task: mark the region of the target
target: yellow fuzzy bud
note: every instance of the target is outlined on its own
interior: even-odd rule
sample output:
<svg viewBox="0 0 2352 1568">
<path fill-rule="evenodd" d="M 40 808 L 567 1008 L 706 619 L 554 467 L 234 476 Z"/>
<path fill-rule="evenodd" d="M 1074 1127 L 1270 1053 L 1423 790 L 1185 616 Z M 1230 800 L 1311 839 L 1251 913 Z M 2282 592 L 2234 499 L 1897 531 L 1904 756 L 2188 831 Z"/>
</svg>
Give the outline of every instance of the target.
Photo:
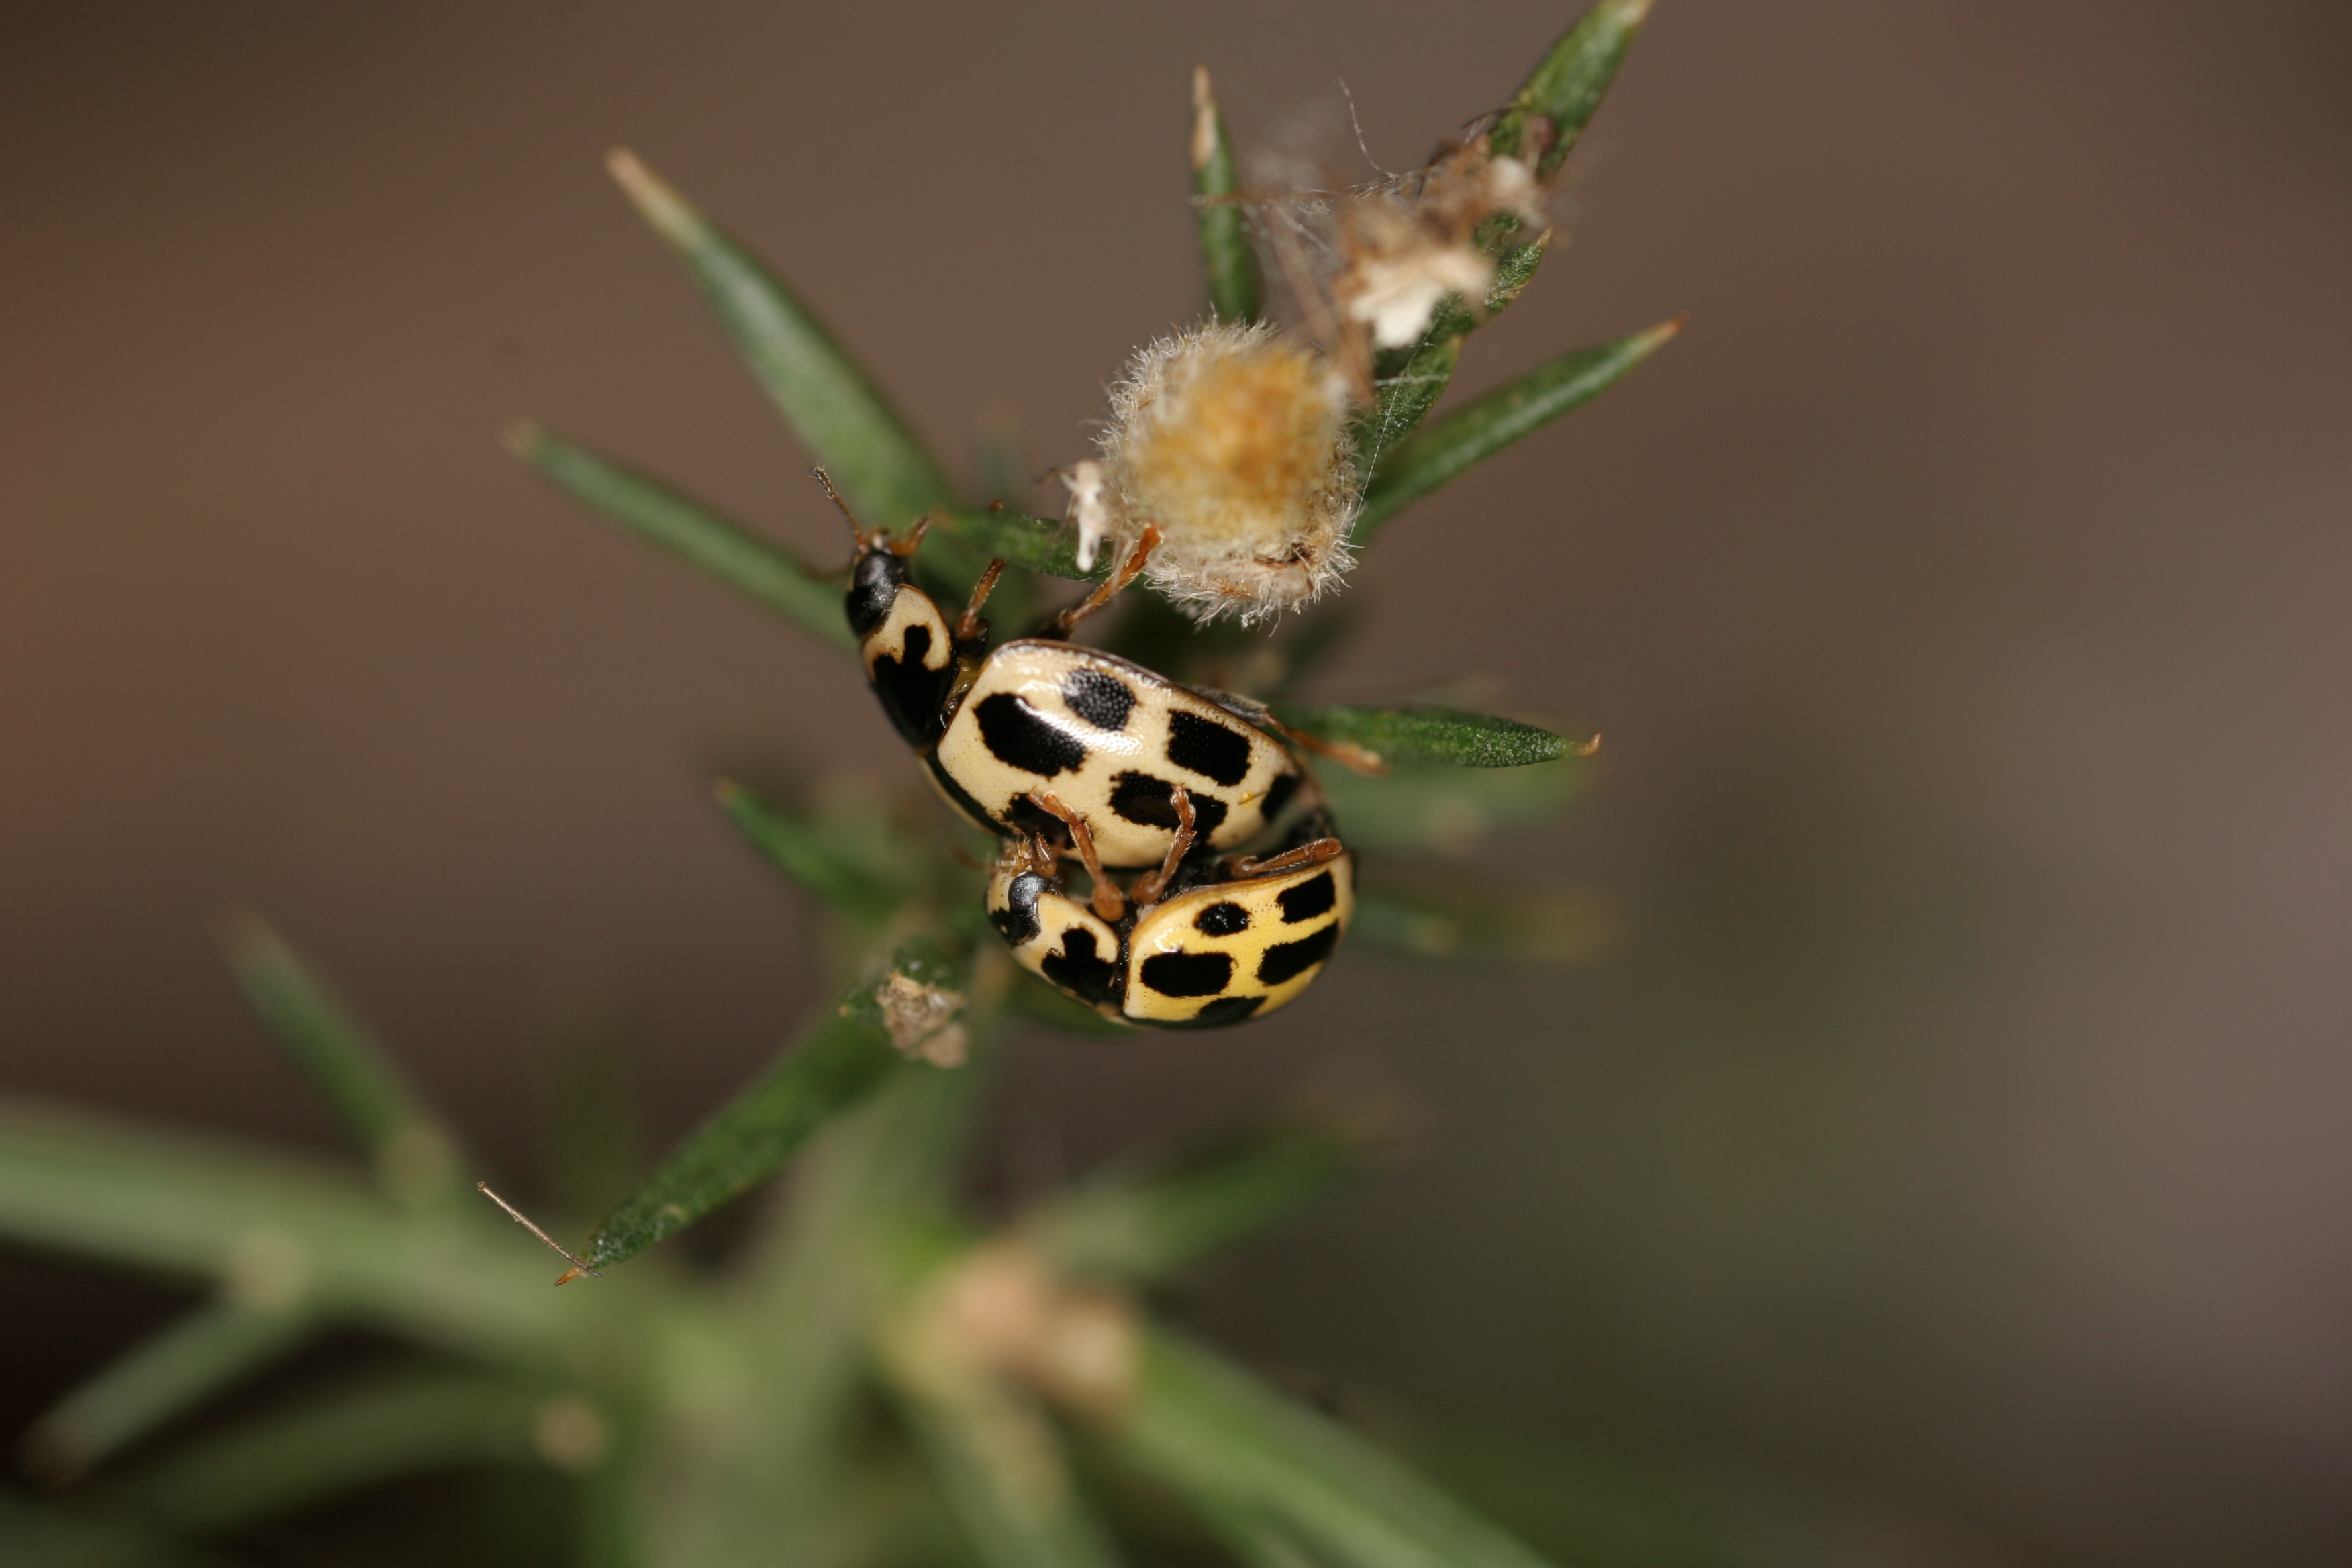
<svg viewBox="0 0 2352 1568">
<path fill-rule="evenodd" d="M 1234 614 L 1246 624 L 1310 602 L 1336 584 L 1352 563 L 1346 534 L 1360 504 L 1348 426 L 1352 410 L 1349 382 L 1324 356 L 1265 327 L 1211 321 L 1139 349 L 1111 395 L 1111 422 L 1099 441 L 1101 462 L 1075 469 L 1073 518 L 1080 524 L 1082 555 L 1104 536 L 1129 542 L 1148 521 L 1161 534 L 1145 574 L 1151 586 L 1202 622 Z"/>
</svg>

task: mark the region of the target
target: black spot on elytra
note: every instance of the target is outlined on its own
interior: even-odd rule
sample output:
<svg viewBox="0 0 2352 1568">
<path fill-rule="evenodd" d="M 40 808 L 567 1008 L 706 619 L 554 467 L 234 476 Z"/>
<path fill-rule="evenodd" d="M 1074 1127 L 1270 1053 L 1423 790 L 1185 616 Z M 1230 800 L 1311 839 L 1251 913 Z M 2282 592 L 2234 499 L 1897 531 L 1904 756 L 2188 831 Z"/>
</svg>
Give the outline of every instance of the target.
<svg viewBox="0 0 2352 1568">
<path fill-rule="evenodd" d="M 1286 773 L 1277 775 L 1268 786 L 1263 800 L 1262 813 L 1265 819 L 1270 823 L 1278 816 L 1297 794 L 1300 784 L 1299 776 L 1295 773 Z"/>
<path fill-rule="evenodd" d="M 1326 872 L 1284 890 L 1276 897 L 1282 907 L 1284 923 L 1300 923 L 1328 911 L 1337 902 L 1336 883 L 1330 872 Z"/>
<path fill-rule="evenodd" d="M 1038 900 L 1048 885 L 1045 877 L 1034 873 L 1023 873 L 1013 879 L 1007 889 L 1007 907 L 1002 910 L 992 910 L 989 918 L 1007 943 L 1016 948 L 1036 937 L 1042 929 L 1037 911 Z"/>
<path fill-rule="evenodd" d="M 887 619 L 904 575 L 904 563 L 885 549 L 860 554 L 856 563 L 844 605 L 852 632 L 862 640 Z"/>
<path fill-rule="evenodd" d="M 1250 922 L 1250 913 L 1240 905 L 1230 901 L 1220 901 L 1207 906 L 1196 915 L 1193 922 L 1198 930 L 1212 936 L 1230 936 L 1246 930 Z"/>
<path fill-rule="evenodd" d="M 1123 731 L 1137 699 L 1125 683 L 1106 673 L 1087 668 L 1074 671 L 1062 685 L 1062 695 L 1072 712 L 1097 728 L 1110 731 Z"/>
<path fill-rule="evenodd" d="M 921 750 L 936 743 L 945 727 L 945 703 L 954 678 L 953 661 L 936 670 L 923 668 L 931 645 L 930 627 L 916 623 L 904 629 L 905 658 L 882 657 L 870 665 L 869 679 L 887 713 L 906 741 Z"/>
<path fill-rule="evenodd" d="M 1158 953 L 1144 960 L 1139 971 L 1144 984 L 1152 991 L 1170 997 L 1215 996 L 1225 989 L 1233 977 L 1233 958 L 1222 952 L 1200 953 Z"/>
<path fill-rule="evenodd" d="M 1177 784 L 1137 771 L 1118 773 L 1112 780 L 1109 802 L 1112 812 L 1125 820 L 1141 826 L 1175 829 L 1179 824 L 1172 799 Z M 1225 821 L 1228 808 L 1223 801 L 1192 790 L 1189 793 L 1198 835 L 1205 840 Z"/>
<path fill-rule="evenodd" d="M 1118 964 L 1108 958 L 1097 956 L 1095 933 L 1082 928 L 1072 928 L 1064 933 L 1061 952 L 1046 955 L 1040 967 L 1045 978 L 1064 992 L 1093 1006 L 1119 1001 L 1123 994 L 1123 976 Z"/>
<path fill-rule="evenodd" d="M 1205 1004 L 1188 1020 L 1153 1020 L 1161 1026 L 1175 1028 L 1207 1028 L 1225 1026 L 1240 1022 L 1252 1016 L 1266 999 L 1263 995 L 1222 996 Z"/>
<path fill-rule="evenodd" d="M 1246 732 L 1181 710 L 1170 714 L 1166 756 L 1171 763 L 1202 774 L 1227 786 L 1238 784 L 1248 773 L 1253 749 Z"/>
<path fill-rule="evenodd" d="M 1012 693 L 1000 692 L 979 702 L 975 715 L 983 742 L 997 759 L 1013 769 L 1046 777 L 1081 766 L 1088 752 L 1084 745 L 1043 720 L 1026 702 Z"/>
<path fill-rule="evenodd" d="M 1269 947 L 1259 959 L 1257 980 L 1267 986 L 1280 985 L 1328 959 L 1339 937 L 1339 925 L 1336 922 L 1295 942 Z"/>
</svg>

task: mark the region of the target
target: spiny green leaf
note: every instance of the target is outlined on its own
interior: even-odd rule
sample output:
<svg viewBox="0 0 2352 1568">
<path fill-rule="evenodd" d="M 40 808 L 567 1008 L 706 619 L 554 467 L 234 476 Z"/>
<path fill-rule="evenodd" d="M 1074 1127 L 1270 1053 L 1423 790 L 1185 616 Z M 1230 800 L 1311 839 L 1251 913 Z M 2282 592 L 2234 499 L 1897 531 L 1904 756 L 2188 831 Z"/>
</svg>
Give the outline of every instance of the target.
<svg viewBox="0 0 2352 1568">
<path fill-rule="evenodd" d="M 750 1331 L 729 1342 L 722 1375 L 759 1393 L 730 1415 L 729 1463 L 694 1466 L 679 1476 L 652 1555 L 665 1562 L 748 1564 L 837 1561 L 844 1514 L 865 1511 L 853 1497 L 872 1476 L 871 1455 L 854 1441 L 872 1366 L 867 1352 L 894 1274 L 884 1254 L 910 1213 L 928 1215 L 941 1206 L 986 1083 L 984 1043 L 977 1043 L 973 1066 L 956 1072 L 894 1073 L 870 1100 L 836 1119 L 813 1141 L 790 1185 L 791 1200 L 758 1215 L 730 1280 L 734 1321 Z"/>
<path fill-rule="evenodd" d="M 1550 178 L 1591 119 L 1632 44 L 1654 0 L 1601 0 L 1555 43 L 1518 89 L 1490 132 L 1490 146 L 1496 153 L 1531 159 L 1539 180 Z"/>
<path fill-rule="evenodd" d="M 447 1197 L 459 1190 L 457 1145 L 445 1124 L 428 1110 L 400 1068 L 352 1012 L 270 927 L 251 914 L 235 914 L 223 921 L 218 939 L 240 988 L 268 1030 L 371 1157 L 387 1191 L 404 1203 Z"/>
<path fill-rule="evenodd" d="M 1339 768 L 1321 769 L 1321 783 L 1349 845 L 1359 849 L 1465 851 L 1497 828 L 1546 819 L 1560 811 L 1574 798 L 1590 774 L 1591 763 L 1574 755 L 1559 761 L 1512 769 L 1466 770 L 1443 764 L 1400 764 L 1385 776 L 1370 779 Z"/>
<path fill-rule="evenodd" d="M 1102 1530 L 1086 1509 L 1069 1476 L 1057 1433 L 1028 1394 L 1009 1385 L 937 1325 L 918 1324 L 887 1336 L 881 1361 L 906 1418 L 972 1547 L 990 1568 L 1110 1568 L 1116 1560 Z"/>
<path fill-rule="evenodd" d="M 1483 311 L 1474 314 L 1458 296 L 1448 296 L 1416 344 L 1380 353 L 1375 360 L 1376 406 L 1354 426 L 1358 473 L 1369 480 L 1389 453 L 1412 433 L 1442 398 L 1457 366 L 1463 337 L 1508 307 L 1525 289 L 1549 247 L 1550 230 L 1501 252 Z"/>
<path fill-rule="evenodd" d="M 0 1490 L 0 1560 L 13 1568 L 232 1568 L 226 1560 L 186 1544 L 163 1540 L 147 1528 L 121 1518 L 116 1510 L 64 1501 L 36 1505 Z"/>
<path fill-rule="evenodd" d="M 1108 569 L 1108 560 L 1100 561 L 1092 574 L 1077 567 L 1075 533 L 1059 522 L 1011 511 L 940 511 L 932 514 L 936 527 L 968 544 L 980 556 L 1004 559 L 1007 563 L 1035 574 L 1082 582 Z"/>
<path fill-rule="evenodd" d="M 536 1245 L 515 1247 L 504 1222 L 461 1220 L 471 1209 L 403 1211 L 338 1167 L 218 1141 L 17 1102 L 0 1101 L 0 1234 L 19 1242 L 211 1285 L 242 1300 L 291 1309 L 299 1307 L 396 1332 L 432 1345 L 530 1364 L 561 1358 L 563 1326 L 581 1310 L 548 1289 Z"/>
<path fill-rule="evenodd" d="M 804 1032 L 780 1060 L 688 1137 L 595 1230 L 584 1252 L 590 1267 L 600 1269 L 625 1260 L 691 1224 L 774 1171 L 832 1117 L 873 1091 L 894 1070 L 905 1068 L 878 1024 L 856 1017 L 832 1016 Z"/>
<path fill-rule="evenodd" d="M 609 159 L 612 173 L 650 226 L 673 247 L 714 310 L 735 348 L 818 462 L 825 467 L 867 527 L 898 530 L 921 513 L 950 508 L 955 497 L 940 470 L 879 392 L 778 278 L 625 149 Z"/>
<path fill-rule="evenodd" d="M 205 1535 L 245 1527 L 397 1477 L 482 1461 L 529 1462 L 534 1458 L 533 1426 L 545 1400 L 530 1389 L 471 1375 L 405 1375 L 312 1399 L 300 1406 L 252 1418 L 147 1468 L 125 1488 L 134 1507 L 179 1532 Z"/>
<path fill-rule="evenodd" d="M 1353 1568 L 1549 1568 L 1543 1559 L 1465 1509 L 1401 1463 L 1324 1417 L 1276 1393 L 1204 1348 L 1162 1331 L 1146 1331 L 1137 1386 L 1108 1427 L 1113 1441 L 1132 1463 L 1176 1492 L 1207 1501 L 1204 1517 L 1213 1529 L 1234 1509 L 1263 1518 L 1308 1548 L 1314 1558 Z"/>
<path fill-rule="evenodd" d="M 1339 704 L 1284 703 L 1277 714 L 1286 724 L 1318 737 L 1366 748 L 1389 763 L 1438 763 L 1474 768 L 1506 768 L 1559 760 L 1574 749 L 1571 742 L 1549 731 L 1506 718 L 1443 707 L 1376 707 Z"/>
<path fill-rule="evenodd" d="M 1456 333 L 1416 348 L 1394 374 L 1381 378 L 1376 384 L 1376 406 L 1357 424 L 1355 447 L 1359 473 L 1368 480 L 1386 454 L 1409 437 L 1442 399 L 1458 366 L 1463 345 L 1463 335 Z"/>
<path fill-rule="evenodd" d="M 1245 1568 L 1325 1568 L 1325 1564 L 1277 1523 L 1259 1511 L 1197 1492 L 1186 1500 Z"/>
<path fill-rule="evenodd" d="M 742 785 L 722 781 L 716 791 L 720 805 L 738 830 L 770 862 L 814 896 L 853 916 L 868 921 L 886 921 L 897 910 L 907 889 L 866 859 L 849 851 L 842 837 L 817 821 L 797 816 Z"/>
<path fill-rule="evenodd" d="M 1297 1216 L 1361 1173 L 1388 1141 L 1388 1128 L 1379 1118 L 1361 1116 L 1280 1124 L 1208 1150 L 1169 1170 L 1114 1170 L 1048 1200 L 1021 1221 L 1021 1228 L 1062 1278 L 1107 1283 L 1149 1282 L 1166 1277 Z"/>
<path fill-rule="evenodd" d="M 646 475 L 527 422 L 511 426 L 504 437 L 511 452 L 604 516 L 677 556 L 829 644 L 847 651 L 856 645 L 846 626 L 839 573 L 821 574 L 709 508 Z"/>
<path fill-rule="evenodd" d="M 1350 936 L 1428 957 L 1539 963 L 1591 963 L 1609 949 L 1617 932 L 1613 909 L 1605 897 L 1589 888 L 1532 891 L 1476 881 L 1429 879 L 1419 884 L 1402 879 L 1395 867 L 1384 867 L 1378 887 L 1359 887 Z"/>
<path fill-rule="evenodd" d="M 1199 236 L 1206 270 L 1210 305 L 1216 317 L 1228 322 L 1250 322 L 1259 318 L 1262 282 L 1246 228 L 1235 162 L 1223 120 L 1213 98 L 1206 67 L 1195 67 L 1192 93 L 1193 117 L 1191 153 Z"/>
<path fill-rule="evenodd" d="M 813 1023 L 772 1066 L 688 1136 L 598 1227 L 586 1246 L 587 1263 L 597 1269 L 621 1262 L 685 1227 L 777 1169 L 833 1117 L 873 1092 L 896 1072 L 935 1070 L 911 1067 L 893 1044 L 875 984 L 863 984 L 839 1007 Z M 887 973 L 961 994 L 966 990 L 971 948 L 959 936 L 956 940 L 922 939 L 905 945 L 892 958 Z"/>
<path fill-rule="evenodd" d="M 1387 454 L 1370 486 L 1352 537 L 1360 542 L 1372 535 L 1396 511 L 1552 419 L 1592 399 L 1618 381 L 1675 335 L 1683 324 L 1676 320 L 1610 342 L 1560 355 L 1416 433 Z"/>
<path fill-rule="evenodd" d="M 198 1306 L 76 1387 L 26 1433 L 22 1445 L 28 1463 L 53 1482 L 70 1479 L 129 1447 L 289 1351 L 309 1335 L 317 1320 L 307 1310 L 226 1300 Z"/>
</svg>

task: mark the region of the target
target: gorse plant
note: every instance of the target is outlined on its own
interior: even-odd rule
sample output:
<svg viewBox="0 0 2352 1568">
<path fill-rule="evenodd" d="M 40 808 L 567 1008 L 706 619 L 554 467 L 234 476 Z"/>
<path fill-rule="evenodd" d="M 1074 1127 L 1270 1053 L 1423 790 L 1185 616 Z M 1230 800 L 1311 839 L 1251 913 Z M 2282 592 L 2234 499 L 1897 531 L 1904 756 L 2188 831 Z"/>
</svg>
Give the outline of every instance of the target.
<svg viewBox="0 0 2352 1568">
<path fill-rule="evenodd" d="M 0 1498 L 0 1556 L 14 1564 L 213 1562 L 268 1521 L 404 1476 L 459 1466 L 530 1467 L 568 1479 L 566 1560 L 629 1565 L 946 1563 L 1073 1568 L 1138 1558 L 1359 1568 L 1529 1568 L 1538 1558 L 1343 1426 L 1280 1393 L 1154 1315 L 1155 1287 L 1318 1199 L 1379 1150 L 1379 1124 L 1345 1114 L 1276 1119 L 1181 1162 L 1118 1164 L 992 1222 L 957 1201 L 959 1161 L 1010 1037 L 1024 1026 L 1118 1032 L 1013 965 L 982 910 L 981 880 L 942 813 L 898 823 L 866 800 L 804 812 L 727 783 L 719 803 L 752 847 L 826 910 L 845 938 L 836 995 L 754 1081 L 625 1191 L 609 1146 L 562 1150 L 551 1211 L 605 1212 L 574 1258 L 597 1282 L 551 1291 L 544 1255 L 475 1193 L 478 1164 L 328 985 L 258 921 L 225 929 L 228 961 L 271 1034 L 326 1099 L 368 1158 L 357 1170 L 22 1103 L 0 1105 L 0 1235 L 200 1286 L 206 1300 L 68 1395 L 26 1439 L 31 1466 L 65 1490 L 40 1504 Z M 1506 107 L 1421 172 L 1358 192 L 1245 192 L 1204 76 L 1196 82 L 1192 159 L 1213 324 L 1139 353 L 1100 452 L 1066 470 L 1075 529 L 961 496 L 873 385 L 776 277 L 625 153 L 613 172 L 701 289 L 751 371 L 867 527 L 931 527 L 913 570 L 943 604 L 960 603 L 992 560 L 1009 563 L 992 608 L 1008 624 L 1038 611 L 1054 584 L 1106 573 L 1147 525 L 1168 541 L 1148 586 L 1128 594 L 1109 640 L 1125 656 L 1385 771 L 1377 778 L 1327 769 L 1331 808 L 1351 847 L 1370 854 L 1353 937 L 1426 953 L 1559 958 L 1588 935 L 1574 904 L 1414 868 L 1415 858 L 1563 805 L 1580 779 L 1579 748 L 1532 725 L 1443 708 L 1340 706 L 1293 695 L 1344 628 L 1332 605 L 1284 618 L 1272 637 L 1247 625 L 1326 594 L 1401 507 L 1610 385 L 1671 335 L 1671 324 L 1562 356 L 1434 420 L 1465 336 L 1502 313 L 1536 272 L 1549 237 L 1529 220 L 1632 43 L 1648 0 L 1603 0 L 1557 42 Z M 839 651 L 853 648 L 839 574 L 810 566 L 664 483 L 543 429 L 520 427 L 511 447 L 557 485 Z M 390 1370 L 174 1437 L 173 1425 L 332 1327 L 371 1330 L 416 1352 Z M 719 1269 L 641 1255 L 793 1160 L 797 1179 Z M 1306 289 L 1291 331 L 1265 328 L 1256 238 Z"/>
</svg>

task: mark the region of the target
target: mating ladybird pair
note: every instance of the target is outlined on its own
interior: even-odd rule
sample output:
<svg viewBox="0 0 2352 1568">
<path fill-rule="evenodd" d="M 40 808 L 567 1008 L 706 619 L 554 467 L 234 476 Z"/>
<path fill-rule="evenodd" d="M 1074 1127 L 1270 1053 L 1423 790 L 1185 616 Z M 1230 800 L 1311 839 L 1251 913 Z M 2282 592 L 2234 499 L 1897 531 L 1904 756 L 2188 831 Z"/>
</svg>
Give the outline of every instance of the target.
<svg viewBox="0 0 2352 1568">
<path fill-rule="evenodd" d="M 1123 565 L 1085 600 L 1048 620 L 1036 634 L 991 648 L 982 608 L 1003 564 L 992 563 L 961 616 L 951 624 L 934 599 L 907 579 L 924 522 L 899 540 L 859 528 L 845 607 L 868 679 L 885 710 L 947 801 L 971 822 L 1004 837 L 986 893 L 988 913 L 1019 963 L 1068 996 L 1117 1021 L 1158 1027 L 1207 1027 L 1238 1022 L 1286 1005 L 1314 981 L 1352 915 L 1352 865 L 1309 777 L 1290 752 L 1228 708 L 1133 662 L 1069 643 L 1070 631 L 1136 577 L 1157 539 L 1150 528 Z M 1063 888 L 1064 861 L 1081 863 L 1093 885 L 1083 901 Z M 1123 889 L 1109 873 L 1139 872 Z M 1273 839 L 1255 858 L 1241 851 Z"/>
</svg>

